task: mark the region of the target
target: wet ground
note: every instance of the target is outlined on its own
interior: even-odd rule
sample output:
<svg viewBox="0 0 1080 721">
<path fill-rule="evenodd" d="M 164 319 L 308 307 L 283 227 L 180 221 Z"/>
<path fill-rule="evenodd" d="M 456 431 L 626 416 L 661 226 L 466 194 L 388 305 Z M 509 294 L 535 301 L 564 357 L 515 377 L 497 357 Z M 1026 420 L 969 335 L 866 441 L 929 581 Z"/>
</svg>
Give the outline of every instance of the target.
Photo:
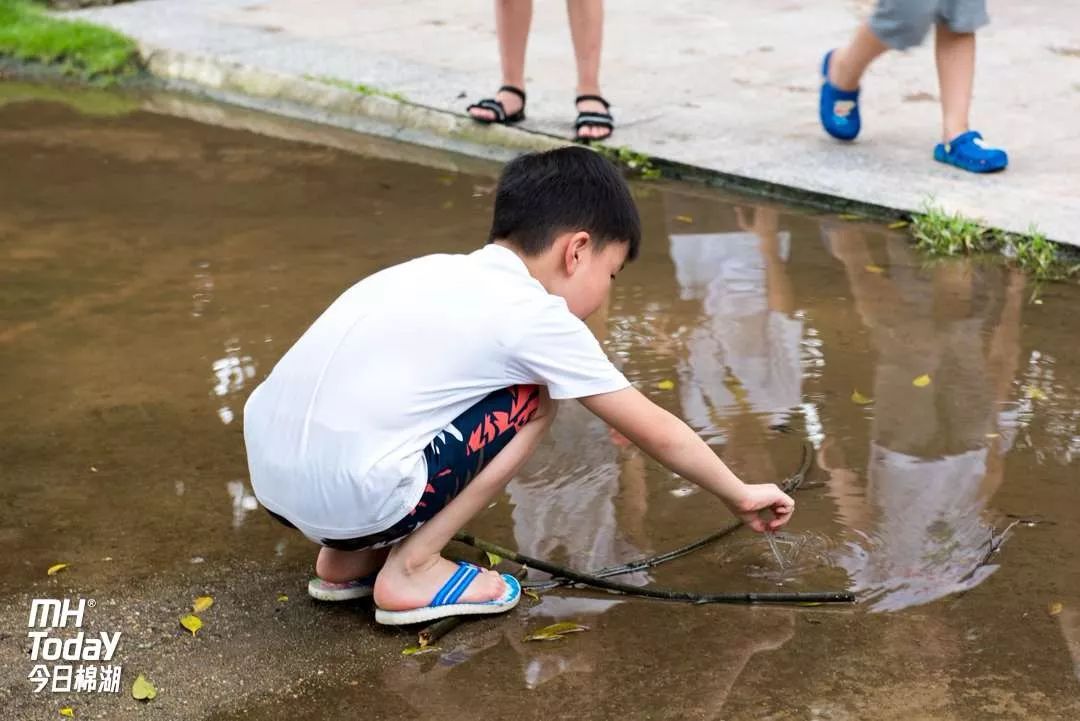
<svg viewBox="0 0 1080 721">
<path fill-rule="evenodd" d="M 676 719 L 1073 719 L 1080 716 L 1080 363 L 1074 355 L 1076 287 L 1040 286 L 993 263 L 925 263 L 898 232 L 729 197 L 694 186 L 636 184 L 646 232 L 642 256 L 620 276 L 609 304 L 591 325 L 628 376 L 659 403 L 688 419 L 747 480 L 776 480 L 796 468 L 804 439 L 814 444 L 816 461 L 790 528 L 777 539 L 788 568 L 779 570 L 764 540 L 742 533 L 635 580 L 703 591 L 854 590 L 861 603 L 847 608 L 700 607 L 555 591 L 501 619 L 472 622 L 444 639 L 435 654 L 402 657 L 414 634 L 375 626 L 368 604 L 316 605 L 303 592 L 314 548 L 261 512 L 247 482 L 241 430 L 244 399 L 309 322 L 341 291 L 371 272 L 422 253 L 473 250 L 485 238 L 495 166 L 458 173 L 392 160 L 396 147 L 383 144 L 370 156 L 207 125 L 145 110 L 143 99 L 70 96 L 64 104 L 0 85 L 0 556 L 0 705 L 9 719 L 47 719 L 71 705 L 77 718 L 137 719 L 521 718 Z M 729 521 L 721 505 L 641 455 L 577 406 L 563 407 L 551 439 L 504 496 L 469 528 L 479 536 L 576 567 L 595 568 L 680 545 Z M 122 693 L 35 693 L 25 628 L 31 598 L 93 598 L 85 629 L 121 633 Z M 551 644 L 523 643 L 526 633 L 555 620 L 581 621 L 591 630 Z M 202 593 L 216 598 L 195 638 L 176 621 Z M 139 672 L 154 680 L 160 695 L 145 708 L 126 692 Z"/>
</svg>

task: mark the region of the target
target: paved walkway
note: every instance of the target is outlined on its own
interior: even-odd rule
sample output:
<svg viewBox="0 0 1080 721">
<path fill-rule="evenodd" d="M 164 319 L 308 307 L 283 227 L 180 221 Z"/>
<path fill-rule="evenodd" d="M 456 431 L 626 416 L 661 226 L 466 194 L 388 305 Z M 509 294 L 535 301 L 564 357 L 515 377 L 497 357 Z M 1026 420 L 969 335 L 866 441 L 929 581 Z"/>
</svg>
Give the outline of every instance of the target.
<svg viewBox="0 0 1080 721">
<path fill-rule="evenodd" d="M 1042 0 L 993 4 L 994 23 L 980 35 L 973 124 L 1010 153 L 1013 165 L 1003 174 L 981 178 L 934 163 L 929 157 L 940 130 L 932 45 L 884 57 L 871 71 L 864 88 L 864 135 L 855 145 L 842 145 L 825 137 L 816 120 L 817 67 L 824 50 L 843 42 L 872 3 L 867 0 L 730 0 L 720 3 L 703 0 L 620 0 L 608 3 L 602 81 L 619 124 L 614 142 L 645 153 L 716 170 L 896 208 L 918 209 L 927 198 L 1003 228 L 1024 231 L 1033 223 L 1051 238 L 1080 244 L 1080 5 Z M 156 46 L 215 57 L 282 73 L 334 77 L 400 92 L 413 102 L 454 112 L 499 85 L 491 0 L 319 0 L 143 0 L 79 13 Z M 571 132 L 574 67 L 563 2 L 537 3 L 528 55 L 529 128 L 566 137 Z"/>
</svg>

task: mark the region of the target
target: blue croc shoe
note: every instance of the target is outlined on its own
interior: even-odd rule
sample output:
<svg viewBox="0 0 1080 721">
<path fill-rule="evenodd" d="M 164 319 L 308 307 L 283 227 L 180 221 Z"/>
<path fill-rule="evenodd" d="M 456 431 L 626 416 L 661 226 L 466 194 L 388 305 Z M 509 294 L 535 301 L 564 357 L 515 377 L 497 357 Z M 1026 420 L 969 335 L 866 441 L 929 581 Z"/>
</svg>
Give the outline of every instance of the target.
<svg viewBox="0 0 1080 721">
<path fill-rule="evenodd" d="M 507 589 L 501 598 L 484 602 L 461 602 L 460 599 L 471 582 L 481 574 L 481 569 L 476 565 L 464 562 L 458 562 L 458 569 L 435 595 L 428 605 L 420 608 L 398 611 L 390 611 L 376 607 L 375 618 L 377 623 L 388 625 L 405 625 L 430 621 L 450 616 L 503 613 L 512 609 L 518 604 L 521 596 L 521 586 L 516 578 L 508 574 L 501 574 Z"/>
<path fill-rule="evenodd" d="M 829 81 L 829 64 L 834 51 L 830 51 L 824 56 L 822 71 L 823 79 L 820 93 L 819 112 L 821 123 L 827 133 L 837 139 L 848 141 L 852 140 L 859 134 L 861 123 L 858 105 L 859 90 L 848 91 L 838 88 Z"/>
<path fill-rule="evenodd" d="M 1004 150 L 987 147 L 982 141 L 982 135 L 975 131 L 968 131 L 958 136 L 947 143 L 938 143 L 934 150 L 934 159 L 940 162 L 952 165 L 974 173 L 986 173 L 1004 170 L 1008 164 L 1008 156 Z"/>
</svg>

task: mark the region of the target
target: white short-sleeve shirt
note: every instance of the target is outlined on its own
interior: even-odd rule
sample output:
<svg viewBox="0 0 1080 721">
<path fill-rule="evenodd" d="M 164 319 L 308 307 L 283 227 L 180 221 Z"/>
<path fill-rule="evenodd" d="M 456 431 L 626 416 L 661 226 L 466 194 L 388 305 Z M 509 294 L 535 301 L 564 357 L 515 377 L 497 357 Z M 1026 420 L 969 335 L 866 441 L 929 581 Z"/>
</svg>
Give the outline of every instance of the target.
<svg viewBox="0 0 1080 721">
<path fill-rule="evenodd" d="M 630 384 L 606 356 L 595 337 L 560 297 L 548 293 L 513 250 L 491 243 L 471 254 L 427 256 L 383 270 L 357 283 L 336 300 L 301 337 L 250 396 L 245 407 L 244 431 L 253 490 L 264 507 L 287 518 L 312 539 L 352 538 L 385 530 L 406 515 L 419 502 L 428 478 L 422 449 L 450 422 L 489 393 L 516 384 L 546 385 L 553 399 L 577 398 L 625 389 Z"/>
</svg>

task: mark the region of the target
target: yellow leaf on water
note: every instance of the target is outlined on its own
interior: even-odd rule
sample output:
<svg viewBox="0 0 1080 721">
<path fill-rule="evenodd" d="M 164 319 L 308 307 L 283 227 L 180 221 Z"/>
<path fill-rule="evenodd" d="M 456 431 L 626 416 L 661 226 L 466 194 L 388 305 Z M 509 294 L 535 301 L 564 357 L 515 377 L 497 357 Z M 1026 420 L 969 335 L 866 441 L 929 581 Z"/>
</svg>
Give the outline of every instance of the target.
<svg viewBox="0 0 1080 721">
<path fill-rule="evenodd" d="M 1043 390 L 1035 386 L 1026 386 L 1024 389 L 1024 394 L 1026 398 L 1034 400 L 1040 400 L 1042 401 L 1047 400 L 1047 395 Z"/>
<path fill-rule="evenodd" d="M 1064 603 L 1055 601 L 1048 604 L 1048 609 L 1047 607 L 1048 614 L 1052 617 L 1059 615 L 1064 609 Z"/>
<path fill-rule="evenodd" d="M 287 602 L 289 598 L 288 595 L 284 594 L 279 594 L 277 597 L 277 601 L 280 602 Z"/>
<path fill-rule="evenodd" d="M 908 221 L 901 220 L 889 224 L 887 227 L 891 230 L 895 230 L 904 228 L 909 225 Z"/>
<path fill-rule="evenodd" d="M 139 674 L 133 683 L 131 691 L 132 697 L 137 700 L 151 700 L 155 698 L 157 694 L 157 689 L 143 674 Z"/>
<path fill-rule="evenodd" d="M 864 219 L 860 215 L 852 213 L 844 213 L 837 216 L 840 220 L 848 221 L 854 221 Z"/>
<path fill-rule="evenodd" d="M 58 563 L 51 566 L 47 569 L 47 575 L 51 576 L 67 568 L 69 564 L 65 563 Z"/>
<path fill-rule="evenodd" d="M 856 389 L 853 392 L 851 396 L 851 401 L 859 405 L 866 405 L 872 403 L 873 399 L 862 394 Z"/>
<path fill-rule="evenodd" d="M 990 439 L 994 439 L 1000 437 L 1000 433 L 991 432 L 993 433 L 987 433 L 985 434 L 985 438 Z"/>
<path fill-rule="evenodd" d="M 213 598 L 209 596 L 200 596 L 195 599 L 192 606 L 194 614 L 200 613 L 210 608 L 214 602 Z"/>
<path fill-rule="evenodd" d="M 523 641 L 551 641 L 560 640 L 567 634 L 587 631 L 589 627 L 573 622 L 559 622 L 543 628 L 526 637 Z"/>
<path fill-rule="evenodd" d="M 70 718 L 74 718 L 74 711 L 72 707 L 64 707 L 59 710 L 60 715 L 66 717 Z"/>
<path fill-rule="evenodd" d="M 693 222 L 693 218 L 688 215 L 677 215 L 674 220 L 684 223 L 689 224 Z"/>
<path fill-rule="evenodd" d="M 188 614 L 181 617 L 179 621 L 183 627 L 191 632 L 193 636 L 203 627 L 203 623 L 199 617 L 191 614 Z"/>
<path fill-rule="evenodd" d="M 445 200 L 441 205 L 442 210 L 448 210 L 454 208 L 454 202 L 451 200 Z"/>
<path fill-rule="evenodd" d="M 865 270 L 871 273 L 879 274 L 883 274 L 886 270 L 880 266 L 870 264 L 865 266 Z"/>
<path fill-rule="evenodd" d="M 425 646 L 408 646 L 401 653 L 406 656 L 419 655 L 441 650 L 439 647 Z"/>
<path fill-rule="evenodd" d="M 671 390 L 675 388 L 675 383 L 671 380 L 666 379 L 658 382 L 655 386 L 660 390 Z"/>
<path fill-rule="evenodd" d="M 925 374 L 919 376 L 912 381 L 912 385 L 916 387 L 925 387 L 931 383 L 931 379 L 929 375 Z"/>
<path fill-rule="evenodd" d="M 534 591 L 530 589 L 523 589 L 523 594 L 538 602 L 540 601 L 540 596 Z"/>
<path fill-rule="evenodd" d="M 490 567 L 493 567 L 500 563 L 503 560 L 501 556 L 491 552 L 485 552 L 488 562 Z"/>
</svg>

